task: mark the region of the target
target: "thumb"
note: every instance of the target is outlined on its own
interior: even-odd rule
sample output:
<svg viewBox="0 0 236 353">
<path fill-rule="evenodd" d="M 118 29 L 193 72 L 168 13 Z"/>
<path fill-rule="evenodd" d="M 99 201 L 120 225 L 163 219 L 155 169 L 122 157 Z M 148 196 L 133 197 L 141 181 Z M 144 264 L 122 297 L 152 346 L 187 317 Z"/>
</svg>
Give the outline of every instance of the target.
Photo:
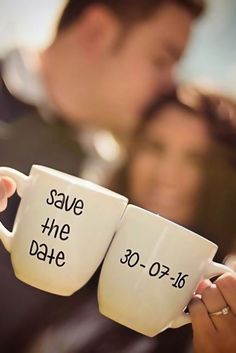
<svg viewBox="0 0 236 353">
<path fill-rule="evenodd" d="M 7 177 L 4 177 L 0 178 L 0 212 L 4 210 L 6 208 L 7 204 L 7 199 L 11 196 L 12 196 L 15 191 L 16 187 L 15 182 L 11 179 Z"/>
<path fill-rule="evenodd" d="M 7 177 L 2 177 L 0 180 L 0 184 L 2 184 L 2 186 L 5 190 L 6 195 L 7 197 L 11 197 L 14 193 L 16 189 L 16 185 L 14 181 L 11 178 Z"/>
</svg>

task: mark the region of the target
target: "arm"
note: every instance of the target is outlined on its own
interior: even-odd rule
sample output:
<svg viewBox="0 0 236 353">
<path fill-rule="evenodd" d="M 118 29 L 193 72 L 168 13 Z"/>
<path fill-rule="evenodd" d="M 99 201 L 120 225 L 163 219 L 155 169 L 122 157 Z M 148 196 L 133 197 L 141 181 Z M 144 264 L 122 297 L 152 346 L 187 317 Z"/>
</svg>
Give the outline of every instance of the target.
<svg viewBox="0 0 236 353">
<path fill-rule="evenodd" d="M 220 277 L 217 280 L 214 284 L 207 282 L 202 284 L 198 291 L 198 293 L 193 299 L 189 307 L 189 309 L 192 321 L 193 331 L 193 341 L 195 353 L 236 353 L 236 274 L 225 274 Z M 209 314 L 221 311 L 224 307 L 229 307 L 228 313 L 219 315 L 211 315 Z"/>
</svg>

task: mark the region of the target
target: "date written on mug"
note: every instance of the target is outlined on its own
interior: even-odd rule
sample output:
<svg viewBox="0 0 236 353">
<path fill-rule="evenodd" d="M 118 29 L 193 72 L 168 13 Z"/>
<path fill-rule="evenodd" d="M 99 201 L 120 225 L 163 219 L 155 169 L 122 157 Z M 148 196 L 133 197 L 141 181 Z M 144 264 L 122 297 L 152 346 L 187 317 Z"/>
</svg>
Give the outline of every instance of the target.
<svg viewBox="0 0 236 353">
<path fill-rule="evenodd" d="M 99 280 L 98 295 L 99 309 L 102 314 L 119 323 L 143 334 L 152 337 L 166 329 L 179 327 L 190 322 L 189 316 L 184 311 L 200 281 L 205 278 L 210 278 L 232 270 L 225 266 L 212 261 L 218 248 L 215 244 L 192 232 L 176 224 L 157 215 L 132 205 L 128 205 L 115 236 L 104 261 Z"/>
<path fill-rule="evenodd" d="M 165 278 L 165 276 L 169 276 L 168 277 L 172 283 L 171 285 L 176 288 L 182 289 L 185 286 L 186 282 L 186 278 L 190 276 L 189 275 L 179 271 L 177 275 L 172 275 L 170 271 L 172 269 L 168 266 L 156 261 L 149 265 L 148 268 L 147 274 L 151 277 L 155 277 L 159 279 Z M 123 264 L 127 264 L 130 268 L 134 268 L 135 266 L 139 266 L 143 268 L 146 268 L 147 266 L 141 263 L 140 260 L 140 254 L 137 252 L 130 250 L 132 249 L 127 249 L 126 252 L 122 258 L 120 258 L 120 263 Z"/>
<path fill-rule="evenodd" d="M 45 291 L 61 295 L 70 295 L 84 285 L 94 273 L 102 261 L 128 202 L 128 199 L 107 189 L 82 179 L 42 166 L 34 165 L 31 170 L 30 175 L 26 176 L 18 171 L 5 167 L 0 167 L 0 175 L 9 176 L 16 182 L 17 190 L 21 200 L 15 221 L 12 234 L 0 222 L 0 237 L 6 249 L 10 252 L 13 268 L 17 278 L 33 286 Z"/>
</svg>

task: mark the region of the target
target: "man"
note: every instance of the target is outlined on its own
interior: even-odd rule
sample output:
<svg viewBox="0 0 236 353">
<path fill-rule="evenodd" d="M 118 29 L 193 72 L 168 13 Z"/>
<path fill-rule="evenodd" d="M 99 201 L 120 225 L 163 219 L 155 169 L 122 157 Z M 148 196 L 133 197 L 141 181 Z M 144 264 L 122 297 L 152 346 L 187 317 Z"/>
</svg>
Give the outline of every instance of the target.
<svg viewBox="0 0 236 353">
<path fill-rule="evenodd" d="M 92 127 L 110 129 L 118 134 L 127 136 L 134 130 L 146 106 L 157 93 L 161 94 L 172 85 L 172 69 L 184 51 L 194 20 L 202 13 L 203 7 L 201 1 L 189 0 L 80 0 L 69 0 L 59 22 L 58 31 L 52 45 L 35 58 L 18 53 L 5 60 L 1 65 L 0 120 L 7 122 L 2 127 L 0 144 L 1 156 L 1 165 L 8 165 L 27 173 L 33 163 L 38 163 L 66 171 L 71 174 L 76 174 L 84 158 L 83 148 L 71 137 L 71 131 Z M 2 251 L 2 270 L 0 281 L 2 290 L 0 299 L 2 312 L 5 308 L 4 320 L 0 323 L 1 338 L 0 343 L 3 352 L 19 352 L 19 337 L 14 340 L 14 334 L 21 332 L 20 340 L 27 336 L 26 327 L 30 330 L 28 336 L 34 332 L 30 323 L 34 317 L 35 307 L 38 312 L 45 302 L 54 303 L 54 297 L 25 285 L 15 280 L 7 255 Z M 9 196 L 14 189 L 10 181 L 3 178 L 3 185 L 10 186 Z M 10 226 L 12 222 L 7 211 L 4 222 Z M 5 200 L 2 209 L 6 206 Z"/>
<path fill-rule="evenodd" d="M 100 0 L 96 1 L 88 0 L 86 1 L 70 1 L 65 9 L 59 24 L 57 35 L 51 46 L 42 53 L 39 58 L 40 75 L 48 100 L 68 123 L 75 125 L 87 124 L 108 127 L 116 131 L 125 133 L 131 130 L 137 123 L 137 119 L 141 114 L 146 105 L 158 91 L 163 91 L 170 85 L 173 67 L 180 57 L 186 45 L 194 18 L 202 12 L 202 6 L 199 1 L 162 1 L 130 1 Z M 6 81 L 10 75 L 6 74 Z"/>
<path fill-rule="evenodd" d="M 70 0 L 67 5 L 60 19 L 56 36 L 50 47 L 37 56 L 20 51 L 11 54 L 1 63 L 0 120 L 14 123 L 0 126 L 1 165 L 9 165 L 27 173 L 33 163 L 44 164 L 76 175 L 83 162 L 85 153 L 83 144 L 78 145 L 71 135 L 79 127 L 80 131 L 91 128 L 109 129 L 122 136 L 128 136 L 138 123 L 144 109 L 156 94 L 164 92 L 172 85 L 172 70 L 184 51 L 194 20 L 203 12 L 202 1 L 186 0 L 152 0 L 146 1 L 87 0 L 82 1 Z"/>
</svg>

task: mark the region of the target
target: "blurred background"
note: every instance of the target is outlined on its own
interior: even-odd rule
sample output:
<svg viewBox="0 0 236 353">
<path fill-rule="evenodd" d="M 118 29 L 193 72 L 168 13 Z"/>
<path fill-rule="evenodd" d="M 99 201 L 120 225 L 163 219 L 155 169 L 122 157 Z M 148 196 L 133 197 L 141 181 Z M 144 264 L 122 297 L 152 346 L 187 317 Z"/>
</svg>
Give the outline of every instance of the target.
<svg viewBox="0 0 236 353">
<path fill-rule="evenodd" d="M 113 92 L 128 92 L 127 100 L 139 104 L 147 90 L 145 84 L 136 97 L 134 84 L 137 79 L 138 93 L 140 72 L 136 70 L 129 80 L 132 85 L 119 90 L 122 79 L 115 80 L 112 86 L 102 84 L 109 82 L 109 75 L 101 78 L 101 86 L 105 93 L 104 106 L 111 102 L 112 112 L 103 125 L 103 109 L 96 106 L 94 119 L 91 124 L 84 120 L 80 111 L 80 84 L 82 70 L 78 69 L 79 51 L 73 51 L 74 41 L 70 42 L 70 47 L 62 47 L 62 52 L 53 51 L 53 59 L 46 73 L 50 73 L 65 49 L 69 57 L 75 55 L 71 72 L 67 61 L 63 61 L 54 77 L 70 77 L 69 87 L 63 78 L 51 86 L 59 88 L 63 103 L 75 96 L 77 125 L 59 99 L 54 101 L 54 90 L 49 87 L 34 52 L 46 48 L 53 39 L 58 19 L 66 0 L 0 0 L 0 67 L 4 69 L 0 73 L 0 165 L 10 166 L 27 174 L 32 164 L 42 164 L 95 182 L 127 196 L 130 202 L 165 217 L 202 235 L 219 245 L 216 261 L 223 262 L 226 256 L 236 254 L 236 69 L 236 0 L 207 0 L 208 10 L 194 28 L 190 44 L 177 69 L 178 88 L 165 97 L 158 96 L 142 117 L 140 125 L 132 135 L 119 136 L 115 128 L 119 120 L 128 124 L 129 116 L 133 118 L 127 103 L 127 115 L 123 113 L 116 115 L 119 105 L 113 104 Z M 97 304 L 97 291 L 98 271 L 86 287 L 69 298 L 57 297 L 24 284 L 15 278 L 9 256 L 0 243 L 0 288 L 4 288 L 0 294 L 0 310 L 3 314 L 0 320 L 0 352 L 9 353 L 154 353 L 193 353 L 190 326 L 168 331 L 151 340 L 112 322 L 99 315 Z M 20 199 L 15 195 L 9 202 L 7 210 L 0 214 L 1 221 L 11 229 Z M 86 109 L 100 101 L 99 89 L 92 90 L 97 82 L 93 80 L 86 90 L 89 97 Z M 157 64 L 155 72 L 160 80 L 156 88 L 165 87 L 165 69 Z M 12 49 L 22 47 L 34 50 L 16 51 L 14 59 L 1 60 Z M 126 95 L 114 94 L 123 106 L 126 112 Z M 203 90 L 188 89 L 181 84 L 200 86 Z M 123 77 L 132 72 L 132 65 L 128 64 Z M 174 36 L 181 34 L 181 30 L 174 27 Z M 139 51 L 141 59 L 146 49 Z M 133 56 L 132 64 L 137 61 L 137 56 Z M 78 5 L 80 0 L 74 0 L 74 5 Z M 150 66 L 149 60 L 143 71 Z M 152 77 L 145 74 L 149 82 Z M 123 0 L 126 8 L 128 0 Z M 199 0 L 194 0 L 195 6 Z"/>
<path fill-rule="evenodd" d="M 184 59 L 183 59 L 178 72 L 178 77 L 180 81 L 195 83 L 206 86 L 213 87 L 230 95 L 236 97 L 236 47 L 235 43 L 236 31 L 235 23 L 236 13 L 236 2 L 233 0 L 221 1 L 223 0 L 207 0 L 208 4 L 208 12 L 202 19 L 195 28 L 193 39 Z M 17 2 L 14 0 L 0 0 L 0 57 L 12 47 L 21 46 L 29 46 L 35 48 L 45 47 L 52 38 L 53 34 L 53 30 L 57 17 L 65 3 L 65 0 L 30 0 L 32 1 L 22 0 Z"/>
</svg>

